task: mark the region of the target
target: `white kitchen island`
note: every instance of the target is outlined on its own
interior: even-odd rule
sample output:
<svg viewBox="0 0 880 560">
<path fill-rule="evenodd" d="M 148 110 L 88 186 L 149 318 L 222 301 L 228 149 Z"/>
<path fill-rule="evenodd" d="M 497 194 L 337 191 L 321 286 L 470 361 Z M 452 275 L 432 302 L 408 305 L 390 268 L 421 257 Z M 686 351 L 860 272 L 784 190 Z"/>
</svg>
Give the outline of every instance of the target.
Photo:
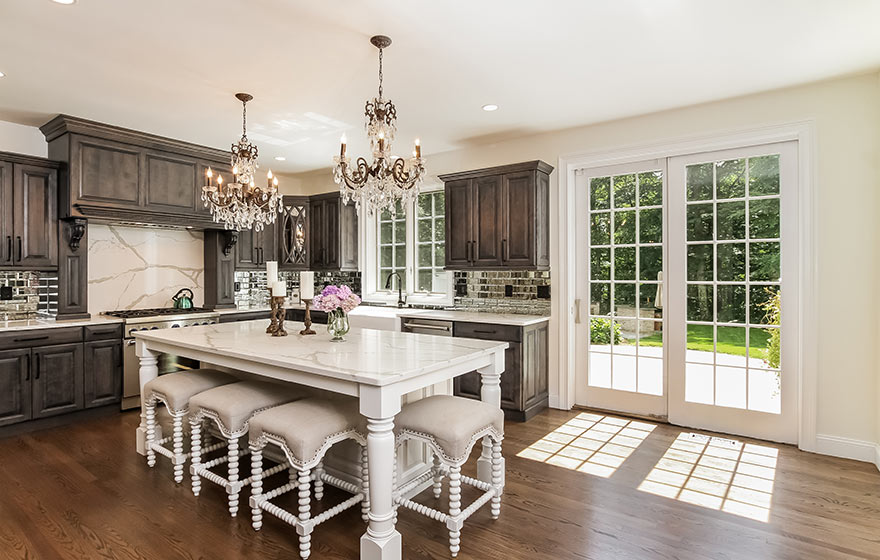
<svg viewBox="0 0 880 560">
<path fill-rule="evenodd" d="M 288 337 L 271 337 L 265 333 L 267 321 L 257 320 L 177 329 L 136 332 L 137 354 L 140 358 L 140 388 L 158 375 L 157 360 L 160 353 L 169 353 L 265 377 L 353 396 L 359 399 L 360 411 L 367 419 L 367 444 L 370 479 L 370 505 L 368 529 L 361 539 L 361 560 L 398 560 L 402 558 L 400 534 L 395 529 L 392 502 L 395 439 L 393 434 L 394 418 L 400 410 L 403 396 L 475 370 L 482 375 L 482 400 L 500 408 L 500 376 L 504 369 L 504 352 L 508 343 L 354 328 L 343 342 L 332 342 L 322 328 L 317 335 L 301 336 L 291 323 Z M 485 444 L 478 464 L 478 478 L 491 482 L 491 447 Z M 138 442 L 144 441 L 140 432 Z"/>
</svg>

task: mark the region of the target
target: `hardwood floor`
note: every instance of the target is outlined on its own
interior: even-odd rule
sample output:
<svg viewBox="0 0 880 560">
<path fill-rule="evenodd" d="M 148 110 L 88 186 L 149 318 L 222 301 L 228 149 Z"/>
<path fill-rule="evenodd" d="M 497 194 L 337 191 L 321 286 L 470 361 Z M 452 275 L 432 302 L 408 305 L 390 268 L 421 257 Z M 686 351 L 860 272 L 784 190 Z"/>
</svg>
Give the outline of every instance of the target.
<svg viewBox="0 0 880 560">
<path fill-rule="evenodd" d="M 602 421 L 613 438 L 600 435 L 583 447 L 564 446 L 597 420 L 588 413 L 549 410 L 524 424 L 508 423 L 504 451 L 507 461 L 507 483 L 500 520 L 491 521 L 487 507 L 473 516 L 463 528 L 461 559 L 807 559 L 880 558 L 880 471 L 868 464 L 803 453 L 793 448 L 735 438 L 754 448 L 720 440 L 717 454 L 706 451 L 706 440 L 686 436 L 691 431 L 665 425 L 624 424 L 614 419 Z M 126 413 L 0 440 L 0 559 L 171 559 L 298 558 L 295 531 L 267 515 L 261 533 L 252 532 L 247 508 L 235 519 L 228 518 L 223 491 L 207 482 L 198 500 L 191 495 L 188 482 L 178 487 L 171 482 L 171 466 L 162 458 L 152 471 L 133 449 L 137 413 Z M 312 558 L 357 559 L 359 538 L 365 529 L 355 508 L 318 527 L 312 538 Z M 448 558 L 447 535 L 442 525 L 401 508 L 398 528 L 403 536 L 405 559 Z M 685 466 L 695 457 L 715 470 Z M 342 495 L 331 488 L 324 500 L 331 505 Z M 473 460 L 465 471 L 473 476 L 476 466 Z M 725 460 L 722 456 L 739 453 L 741 459 Z M 704 502 L 706 507 L 681 500 Z"/>
</svg>

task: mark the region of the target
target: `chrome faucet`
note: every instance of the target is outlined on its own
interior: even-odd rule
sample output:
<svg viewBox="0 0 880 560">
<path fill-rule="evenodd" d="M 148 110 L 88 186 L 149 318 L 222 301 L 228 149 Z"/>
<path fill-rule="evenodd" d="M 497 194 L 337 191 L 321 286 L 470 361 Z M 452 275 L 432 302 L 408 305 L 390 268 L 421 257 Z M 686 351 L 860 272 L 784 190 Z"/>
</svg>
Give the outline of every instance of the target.
<svg viewBox="0 0 880 560">
<path fill-rule="evenodd" d="M 402 293 L 402 284 L 403 282 L 400 273 L 395 271 L 389 274 L 386 280 L 385 287 L 386 290 L 390 290 L 391 286 L 392 278 L 396 276 L 398 280 L 398 300 L 397 305 L 400 309 L 406 306 L 406 300 Z"/>
</svg>

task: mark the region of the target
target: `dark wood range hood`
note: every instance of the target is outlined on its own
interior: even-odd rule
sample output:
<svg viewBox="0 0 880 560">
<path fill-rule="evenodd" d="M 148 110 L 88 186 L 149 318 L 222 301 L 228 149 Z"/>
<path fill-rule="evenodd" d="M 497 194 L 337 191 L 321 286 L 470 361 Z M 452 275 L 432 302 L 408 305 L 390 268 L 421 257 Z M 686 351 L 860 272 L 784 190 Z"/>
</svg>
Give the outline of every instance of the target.
<svg viewBox="0 0 880 560">
<path fill-rule="evenodd" d="M 209 166 L 225 175 L 230 176 L 230 152 L 66 115 L 60 115 L 40 127 L 48 143 L 49 159 L 65 162 L 59 184 L 59 213 L 61 218 L 87 218 L 94 221 L 162 226 L 191 227 L 195 229 L 223 228 L 212 220 L 209 210 L 205 208 L 200 198 L 206 170 Z"/>
</svg>

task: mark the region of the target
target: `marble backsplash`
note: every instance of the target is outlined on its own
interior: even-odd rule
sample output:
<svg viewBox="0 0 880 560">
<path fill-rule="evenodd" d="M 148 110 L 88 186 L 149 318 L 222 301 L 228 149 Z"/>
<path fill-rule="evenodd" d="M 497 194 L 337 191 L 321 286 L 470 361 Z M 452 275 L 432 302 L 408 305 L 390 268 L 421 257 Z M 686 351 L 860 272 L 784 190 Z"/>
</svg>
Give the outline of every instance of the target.
<svg viewBox="0 0 880 560">
<path fill-rule="evenodd" d="M 203 253 L 204 237 L 202 232 L 183 229 L 137 227 L 97 224 L 90 224 L 88 233 L 89 245 L 89 284 L 88 288 L 89 312 L 94 315 L 103 311 L 172 306 L 171 298 L 180 288 L 191 288 L 196 306 L 204 305 L 204 257 Z"/>
</svg>

